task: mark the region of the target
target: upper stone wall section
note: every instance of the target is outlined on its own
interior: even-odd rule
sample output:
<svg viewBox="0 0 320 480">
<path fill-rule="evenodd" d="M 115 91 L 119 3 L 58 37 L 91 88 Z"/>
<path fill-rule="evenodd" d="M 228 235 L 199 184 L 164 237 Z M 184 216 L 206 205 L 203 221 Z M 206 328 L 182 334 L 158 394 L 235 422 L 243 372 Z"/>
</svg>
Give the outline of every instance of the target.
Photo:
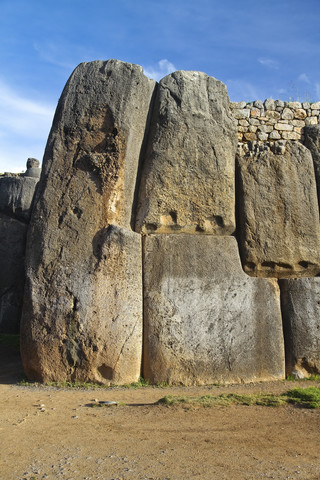
<svg viewBox="0 0 320 480">
<path fill-rule="evenodd" d="M 313 103 L 306 102 L 302 103 L 298 102 L 286 102 L 279 100 L 267 99 L 263 102 L 259 100 L 250 103 L 242 102 L 231 102 L 230 106 L 233 115 L 237 122 L 238 132 L 238 142 L 243 143 L 254 141 L 298 140 L 304 142 L 304 126 L 319 125 L 320 107 L 320 101 Z"/>
</svg>

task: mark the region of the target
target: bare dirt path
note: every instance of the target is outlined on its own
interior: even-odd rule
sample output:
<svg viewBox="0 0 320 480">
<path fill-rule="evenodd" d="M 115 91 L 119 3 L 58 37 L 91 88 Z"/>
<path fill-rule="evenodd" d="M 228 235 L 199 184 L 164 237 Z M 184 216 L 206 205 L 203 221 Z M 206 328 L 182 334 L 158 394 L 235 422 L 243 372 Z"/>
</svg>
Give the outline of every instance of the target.
<svg viewBox="0 0 320 480">
<path fill-rule="evenodd" d="M 0 433 L 1 455 L 0 480 L 40 479 L 107 480 L 115 479 L 132 480 L 181 480 L 185 479 L 218 480 L 252 480 L 265 479 L 320 480 L 320 411 L 301 409 L 289 406 L 275 408 L 252 406 L 241 406 L 185 409 L 181 406 L 173 407 L 154 405 L 155 401 L 167 394 L 197 395 L 230 392 L 244 393 L 269 392 L 280 393 L 296 386 L 311 386 L 303 382 L 279 382 L 221 387 L 174 387 L 162 389 L 149 387 L 137 389 L 114 388 L 107 390 L 59 390 L 51 388 L 20 387 L 16 383 L 22 368 L 17 357 L 2 349 L 0 372 Z M 95 400 L 115 400 L 126 405 L 107 408 L 94 408 L 87 406 Z"/>
</svg>

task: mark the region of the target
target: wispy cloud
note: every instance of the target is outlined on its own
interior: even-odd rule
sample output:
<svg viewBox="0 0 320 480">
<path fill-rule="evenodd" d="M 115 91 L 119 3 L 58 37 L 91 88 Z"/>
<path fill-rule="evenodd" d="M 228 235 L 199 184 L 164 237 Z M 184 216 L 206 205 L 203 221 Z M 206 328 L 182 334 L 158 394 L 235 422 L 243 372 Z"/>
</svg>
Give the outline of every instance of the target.
<svg viewBox="0 0 320 480">
<path fill-rule="evenodd" d="M 52 42 L 47 42 L 40 44 L 34 42 L 33 47 L 40 57 L 44 61 L 55 65 L 61 67 L 68 69 L 74 69 L 74 63 L 66 61 L 65 59 L 61 58 L 61 52 L 66 50 L 65 45 L 63 49 L 58 45 Z"/>
<path fill-rule="evenodd" d="M 152 66 L 144 67 L 144 72 L 147 77 L 152 78 L 158 81 L 165 76 L 177 70 L 175 66 L 171 62 L 166 59 L 162 59 L 155 65 L 157 66 Z"/>
<path fill-rule="evenodd" d="M 268 68 L 277 70 L 278 68 L 279 70 L 279 64 L 276 60 L 269 58 L 264 57 L 260 57 L 259 59 L 258 57 L 258 62 L 262 65 Z"/>
<path fill-rule="evenodd" d="M 308 77 L 305 73 L 303 73 L 298 76 L 298 81 L 304 82 L 309 84 L 311 83 Z"/>
<path fill-rule="evenodd" d="M 42 159 L 43 152 L 52 121 L 54 112 L 54 107 L 32 99 L 22 93 L 16 91 L 12 88 L 4 81 L 0 78 L 0 170 L 21 171 L 25 168 L 26 159 L 31 156 Z"/>
</svg>

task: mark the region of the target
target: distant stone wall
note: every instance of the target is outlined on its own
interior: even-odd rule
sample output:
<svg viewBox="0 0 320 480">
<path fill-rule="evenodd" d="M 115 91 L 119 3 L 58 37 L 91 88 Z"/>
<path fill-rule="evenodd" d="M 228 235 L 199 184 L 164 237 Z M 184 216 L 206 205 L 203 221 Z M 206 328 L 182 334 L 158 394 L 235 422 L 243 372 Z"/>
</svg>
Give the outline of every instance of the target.
<svg viewBox="0 0 320 480">
<path fill-rule="evenodd" d="M 259 100 L 250 103 L 242 102 L 231 102 L 230 106 L 233 115 L 237 122 L 238 140 L 241 143 L 256 141 L 264 142 L 268 141 L 272 142 L 278 140 L 296 140 L 304 142 L 304 126 L 319 125 L 320 107 L 320 101 L 313 103 L 306 102 L 302 103 L 298 102 L 286 102 L 279 100 L 267 99 L 263 102 Z"/>
<path fill-rule="evenodd" d="M 6 173 L 0 176 L 0 333 L 6 333 L 15 334 L 19 332 L 20 320 L 22 305 L 24 285 L 24 262 L 27 231 L 31 213 L 31 207 L 36 186 L 39 180 L 40 174 L 39 161 L 30 157 L 27 162 L 27 169 L 25 173 L 21 174 Z"/>
</svg>

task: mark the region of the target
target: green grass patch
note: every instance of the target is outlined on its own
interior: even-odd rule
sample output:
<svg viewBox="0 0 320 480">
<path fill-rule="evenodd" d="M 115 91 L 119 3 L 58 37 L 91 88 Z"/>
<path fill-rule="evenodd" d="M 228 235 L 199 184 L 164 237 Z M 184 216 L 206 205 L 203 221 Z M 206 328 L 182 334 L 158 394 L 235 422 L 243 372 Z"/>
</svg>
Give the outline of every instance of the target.
<svg viewBox="0 0 320 480">
<path fill-rule="evenodd" d="M 17 334 L 0 334 L 0 345 L 12 346 L 17 348 L 18 350 L 20 347 L 20 336 Z"/>
<path fill-rule="evenodd" d="M 305 408 L 320 408 L 320 387 L 309 387 L 307 388 L 297 388 L 290 390 L 286 393 L 288 399 L 287 402 L 297 404 Z"/>
<path fill-rule="evenodd" d="M 296 378 L 295 376 L 291 375 L 287 375 L 286 380 L 291 381 L 300 381 L 298 382 L 305 381 L 311 381 L 320 382 L 320 375 L 316 374 L 311 374 L 310 376 L 302 379 Z"/>
<path fill-rule="evenodd" d="M 244 405 L 249 406 L 254 405 L 272 407 L 276 407 L 290 403 L 305 408 L 320 408 L 320 387 L 310 387 L 308 388 L 300 388 L 294 389 L 279 395 L 269 394 L 249 394 L 245 395 L 241 394 L 222 394 L 217 396 L 209 395 L 195 397 L 167 395 L 159 399 L 156 404 L 169 406 L 180 405 L 188 407 L 196 406 L 203 407 L 225 406 L 236 405 Z"/>
</svg>

